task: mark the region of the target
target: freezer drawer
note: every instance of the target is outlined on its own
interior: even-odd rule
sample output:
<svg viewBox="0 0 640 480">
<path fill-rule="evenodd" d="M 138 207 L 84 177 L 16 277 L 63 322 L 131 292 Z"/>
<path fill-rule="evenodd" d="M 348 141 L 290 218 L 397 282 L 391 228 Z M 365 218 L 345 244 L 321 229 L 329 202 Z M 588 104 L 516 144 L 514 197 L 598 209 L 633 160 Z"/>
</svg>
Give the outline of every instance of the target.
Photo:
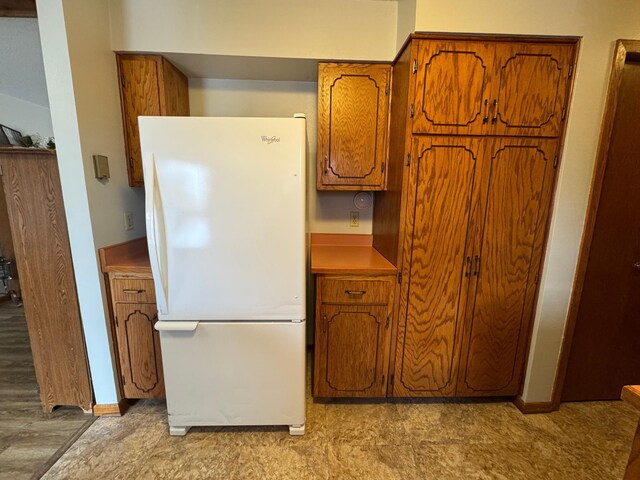
<svg viewBox="0 0 640 480">
<path fill-rule="evenodd" d="M 302 431 L 305 419 L 305 321 L 297 323 L 289 322 L 157 322 L 157 328 L 160 332 L 166 391 L 169 427 L 172 434 L 184 434 L 189 426 L 274 425 L 286 425 Z"/>
</svg>

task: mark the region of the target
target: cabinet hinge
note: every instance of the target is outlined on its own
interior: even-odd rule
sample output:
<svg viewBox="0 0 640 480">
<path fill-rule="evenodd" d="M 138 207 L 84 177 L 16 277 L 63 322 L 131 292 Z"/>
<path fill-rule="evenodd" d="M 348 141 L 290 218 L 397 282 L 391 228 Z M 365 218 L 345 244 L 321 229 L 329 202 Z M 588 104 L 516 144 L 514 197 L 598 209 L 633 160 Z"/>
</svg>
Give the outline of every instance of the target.
<svg viewBox="0 0 640 480">
<path fill-rule="evenodd" d="M 397 275 L 397 283 L 400 284 L 402 283 L 402 272 L 398 272 Z"/>
<path fill-rule="evenodd" d="M 3 174 L 2 164 L 1 166 L 0 164 L 0 176 L 4 175 Z"/>
<path fill-rule="evenodd" d="M 383 374 L 381 378 L 381 385 L 384 385 L 385 383 L 385 375 Z"/>
<path fill-rule="evenodd" d="M 394 384 L 394 374 L 391 374 L 390 379 L 390 384 L 392 388 Z"/>
<path fill-rule="evenodd" d="M 386 163 L 384 162 L 382 162 L 381 167 L 381 172 L 384 173 L 386 167 Z"/>
<path fill-rule="evenodd" d="M 413 62 L 412 71 L 414 74 L 417 73 L 417 59 L 414 59 Z"/>
<path fill-rule="evenodd" d="M 387 83 L 385 87 L 385 95 L 388 95 L 389 93 L 389 84 Z"/>
<path fill-rule="evenodd" d="M 123 374 L 121 374 L 121 376 L 123 387 L 126 383 L 125 378 Z"/>
<path fill-rule="evenodd" d="M 132 169 L 133 167 L 133 159 L 130 155 L 129 160 L 129 164 Z"/>
<path fill-rule="evenodd" d="M 117 316 L 114 316 L 114 318 L 116 326 L 118 326 L 118 321 Z"/>
<path fill-rule="evenodd" d="M 537 284 L 539 280 L 539 273 L 536 273 L 535 277 L 534 278 L 534 283 Z"/>
<path fill-rule="evenodd" d="M 556 155 L 554 159 L 554 162 L 553 167 L 556 168 L 557 168 L 559 159 L 558 155 Z"/>
<path fill-rule="evenodd" d="M 121 76 L 121 84 L 122 88 L 125 88 L 126 85 L 124 76 Z"/>
<path fill-rule="evenodd" d="M 390 316 L 388 315 L 386 319 L 385 328 L 388 328 L 389 326 L 390 320 Z"/>
<path fill-rule="evenodd" d="M 415 105 L 411 104 L 410 109 L 410 118 L 413 118 L 414 116 L 414 106 Z"/>
<path fill-rule="evenodd" d="M 568 76 L 570 79 L 573 75 L 574 66 L 572 65 L 570 65 L 568 71 Z"/>
<path fill-rule="evenodd" d="M 411 159 L 410 154 L 407 154 L 405 164 L 405 166 L 409 166 L 410 164 Z"/>
<path fill-rule="evenodd" d="M 566 114 L 566 108 L 564 108 L 562 109 L 561 120 L 565 120 Z"/>
</svg>

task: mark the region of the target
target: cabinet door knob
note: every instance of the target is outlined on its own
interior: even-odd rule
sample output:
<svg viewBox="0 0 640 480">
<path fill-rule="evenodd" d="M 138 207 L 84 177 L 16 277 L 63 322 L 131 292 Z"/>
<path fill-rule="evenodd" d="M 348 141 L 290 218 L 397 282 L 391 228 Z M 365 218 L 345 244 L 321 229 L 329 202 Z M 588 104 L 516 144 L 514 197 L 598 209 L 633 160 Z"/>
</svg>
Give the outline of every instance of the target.
<svg viewBox="0 0 640 480">
<path fill-rule="evenodd" d="M 633 264 L 633 268 L 640 271 L 640 261 L 637 262 Z"/>
</svg>

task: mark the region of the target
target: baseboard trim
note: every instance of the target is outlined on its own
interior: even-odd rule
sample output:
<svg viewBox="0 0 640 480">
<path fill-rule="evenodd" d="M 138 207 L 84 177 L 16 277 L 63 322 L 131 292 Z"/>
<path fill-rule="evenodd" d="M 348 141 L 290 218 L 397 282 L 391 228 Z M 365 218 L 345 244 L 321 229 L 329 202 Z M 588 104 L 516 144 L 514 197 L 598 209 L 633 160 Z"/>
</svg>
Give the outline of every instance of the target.
<svg viewBox="0 0 640 480">
<path fill-rule="evenodd" d="M 549 413 L 557 410 L 557 408 L 554 408 L 552 401 L 544 402 L 525 402 L 520 395 L 513 402 L 516 407 L 524 414 Z"/>
<path fill-rule="evenodd" d="M 125 413 L 128 408 L 129 404 L 127 399 L 122 399 L 116 404 L 97 404 L 93 406 L 93 416 L 121 416 Z"/>
</svg>

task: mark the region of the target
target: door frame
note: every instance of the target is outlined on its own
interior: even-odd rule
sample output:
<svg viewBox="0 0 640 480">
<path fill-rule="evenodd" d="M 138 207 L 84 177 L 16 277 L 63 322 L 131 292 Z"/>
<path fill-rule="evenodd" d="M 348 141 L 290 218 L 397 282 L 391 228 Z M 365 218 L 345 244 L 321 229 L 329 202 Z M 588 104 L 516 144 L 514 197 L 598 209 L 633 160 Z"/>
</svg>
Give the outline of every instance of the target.
<svg viewBox="0 0 640 480">
<path fill-rule="evenodd" d="M 623 70 L 629 54 L 640 54 L 640 40 L 626 40 L 620 39 L 616 41 L 599 141 L 583 233 L 565 328 L 552 395 L 551 405 L 553 410 L 559 410 L 567 372 L 573 338 L 575 331 L 577 319 L 595 227 L 609 151 L 615 116 L 617 107 L 618 93 L 621 83 Z"/>
</svg>

